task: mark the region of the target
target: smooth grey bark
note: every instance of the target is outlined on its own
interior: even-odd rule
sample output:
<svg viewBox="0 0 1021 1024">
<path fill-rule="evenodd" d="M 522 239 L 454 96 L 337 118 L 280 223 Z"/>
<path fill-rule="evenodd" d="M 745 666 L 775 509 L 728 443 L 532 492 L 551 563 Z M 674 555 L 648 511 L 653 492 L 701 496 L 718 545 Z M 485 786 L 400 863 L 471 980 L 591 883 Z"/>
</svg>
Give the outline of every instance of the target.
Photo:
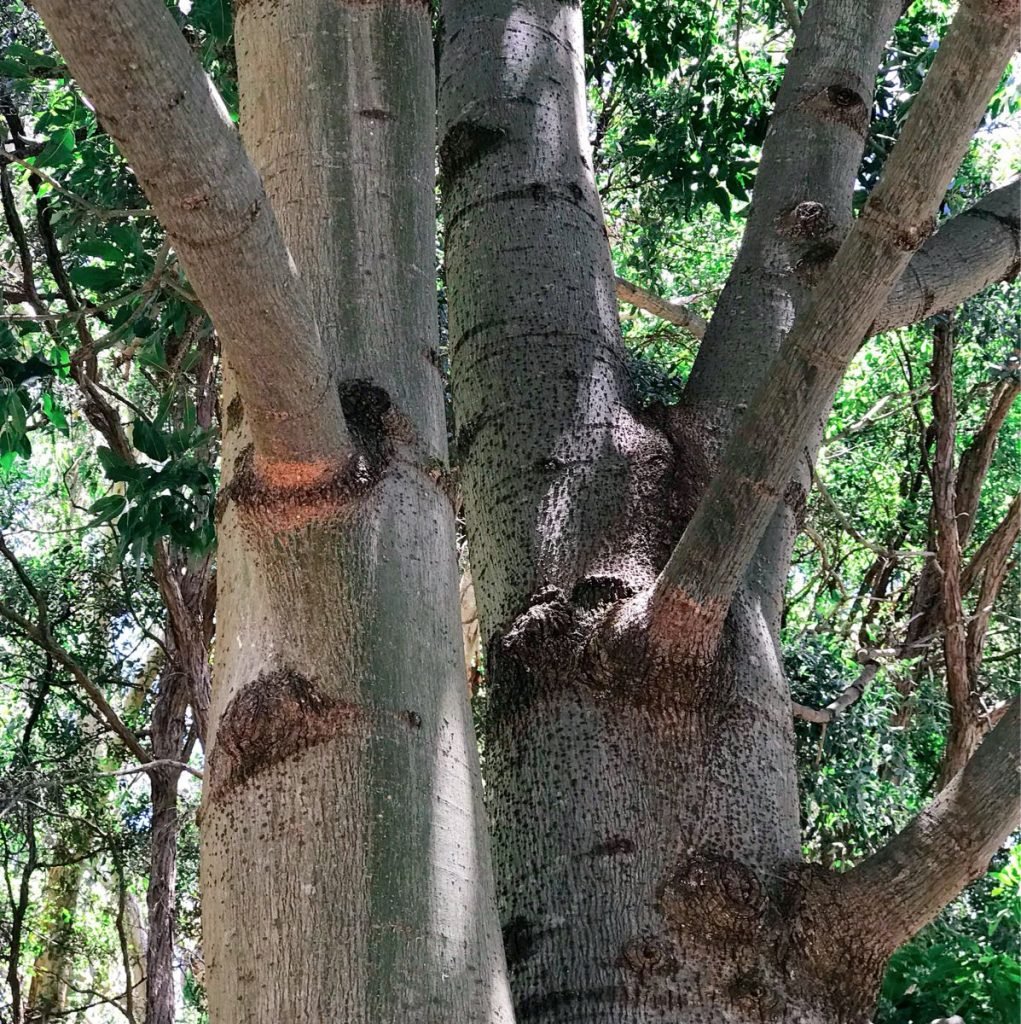
<svg viewBox="0 0 1021 1024">
<path fill-rule="evenodd" d="M 311 304 L 357 452 L 355 473 L 325 486 L 284 491 L 265 487 L 252 473 L 247 398 L 227 353 L 224 465 L 228 467 L 219 529 L 218 638 L 210 747 L 202 815 L 203 930 L 211 1020 L 217 1024 L 407 1021 L 424 1024 L 512 1020 L 495 907 L 477 754 L 461 656 L 454 516 L 448 492 L 442 386 L 436 356 L 433 163 L 435 90 L 429 12 L 418 3 L 248 2 L 237 5 L 236 30 L 242 137 L 262 177 Z"/>
<path fill-rule="evenodd" d="M 244 150 L 225 107 L 161 0 L 40 0 L 35 4 L 61 53 L 147 193 L 219 335 L 245 395 L 260 471 L 278 485 L 322 479 L 345 467 L 351 444 L 326 364 L 313 312 L 258 176 Z"/>
<path fill-rule="evenodd" d="M 741 246 L 686 385 L 683 400 L 711 421 L 721 415 L 730 418 L 738 405 L 748 402 L 765 376 L 771 360 L 852 224 L 851 199 L 867 136 L 877 66 L 903 5 L 899 0 L 814 0 L 803 13 L 763 147 L 751 209 Z M 740 338 L 740 358 L 735 358 L 735 338 Z"/>
<path fill-rule="evenodd" d="M 629 389 L 617 318 L 614 282 L 586 138 L 580 13 L 569 6 L 545 1 L 532 7 L 487 2 L 446 4 L 440 88 L 440 175 L 444 196 L 444 222 L 457 447 L 480 614 L 487 630 L 517 613 L 532 595 L 548 587 L 571 588 L 583 575 L 613 577 L 628 561 L 627 508 L 635 502 L 632 460 L 655 457 L 656 440 L 628 408 Z M 622 535 L 617 551 L 601 543 L 608 530 Z"/>
<path fill-rule="evenodd" d="M 632 304 L 658 317 L 684 329 L 694 337 L 700 340 L 704 337 L 708 324 L 704 319 L 688 307 L 685 302 L 663 298 L 630 282 L 618 277 L 616 281 L 616 294 L 620 301 Z"/>
<path fill-rule="evenodd" d="M 910 256 L 932 232 L 933 214 L 1014 51 L 1013 20 L 1017 6 L 989 1 L 963 4 L 944 39 L 880 181 L 783 344 L 762 387 L 755 394 L 695 514 L 657 582 L 651 614 L 668 616 L 693 604 L 707 621 L 709 634 L 720 625 L 801 453 L 812 444 L 813 432 L 830 407 L 836 387 L 889 292 L 907 266 Z"/>
<path fill-rule="evenodd" d="M 936 800 L 884 848 L 838 879 L 838 902 L 886 944 L 891 952 L 934 918 L 939 909 L 987 870 L 989 862 L 1007 835 L 1018 828 L 1021 821 L 1021 755 L 1017 741 L 1021 719 L 1021 699 L 1015 698 L 994 729 L 990 732 L 965 767 L 943 788 Z"/>
<path fill-rule="evenodd" d="M 889 946 L 839 927 L 846 912 L 830 875 L 801 863 L 789 697 L 775 636 L 799 497 L 793 494 L 752 563 L 739 567 L 746 584 L 724 602 L 721 637 L 710 649 L 691 642 L 703 627 L 697 602 L 657 621 L 645 613 L 651 578 L 665 562 L 664 545 L 680 533 L 714 472 L 733 422 L 851 227 L 851 193 L 864 142 L 875 68 L 901 4 L 853 4 L 819 0 L 805 13 L 767 148 L 745 248 L 680 409 L 636 415 L 619 372 L 615 324 L 577 305 L 579 295 L 603 296 L 612 287 L 599 218 L 576 215 L 590 201 L 584 135 L 573 130 L 582 102 L 578 12 L 560 4 L 446 3 L 441 78 L 441 154 L 454 395 L 475 581 L 487 659 L 486 769 L 501 917 L 518 1021 L 565 1022 L 863 1022 L 871 1012 Z"/>
<path fill-rule="evenodd" d="M 986 195 L 973 206 L 947 221 L 912 257 L 905 272 L 891 291 L 881 311 L 870 327 L 870 334 L 918 322 L 939 311 L 952 309 L 991 284 L 1016 277 L 1021 266 L 1021 179 L 1016 179 Z"/>
</svg>

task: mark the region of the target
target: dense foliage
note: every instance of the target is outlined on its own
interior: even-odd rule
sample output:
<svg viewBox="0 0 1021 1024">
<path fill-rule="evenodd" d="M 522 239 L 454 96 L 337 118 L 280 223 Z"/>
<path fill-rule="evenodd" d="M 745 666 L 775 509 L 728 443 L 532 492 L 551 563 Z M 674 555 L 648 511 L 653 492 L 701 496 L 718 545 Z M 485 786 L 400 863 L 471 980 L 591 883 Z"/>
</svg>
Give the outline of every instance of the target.
<svg viewBox="0 0 1021 1024">
<path fill-rule="evenodd" d="M 110 715 L 144 746 L 153 740 L 154 714 L 176 670 L 159 567 L 194 576 L 212 565 L 219 423 L 216 338 L 132 176 L 25 3 L 14 0 L 0 12 L 0 189 L 5 227 L 0 239 L 0 760 L 1 947 L 0 1019 L 20 1000 L 80 1020 L 140 1019 L 138 1005 L 151 839 L 148 785 Z M 806 855 L 831 866 L 852 865 L 877 847 L 931 797 L 947 732 L 941 649 L 935 638 L 901 651 L 914 600 L 933 547 L 933 412 L 929 374 L 934 326 L 931 322 L 875 338 L 864 346 L 835 403 L 791 574 L 783 637 L 793 698 L 820 708 L 840 695 L 860 671 L 863 651 L 879 650 L 879 669 L 860 697 L 829 724 L 797 722 Z M 710 315 L 739 242 L 760 146 L 793 35 L 785 4 L 766 0 L 706 5 L 687 0 L 586 0 L 591 135 L 617 273 Z M 960 1012 L 969 1024 L 994 1024 L 1018 1018 L 1021 860 L 1016 846 L 1001 856 L 992 873 L 893 958 L 878 1021 L 905 1024 Z M 1004 284 L 956 310 L 954 380 L 961 454 L 980 428 L 1001 385 L 1017 378 L 1021 289 Z M 858 178 L 865 196 L 928 66 L 949 5 L 929 0 L 913 4 L 892 42 L 880 78 L 870 147 Z M 202 997 L 195 830 L 198 782 L 185 772 L 180 785 L 176 943 L 181 1022 L 201 1020 Z M 685 331 L 625 306 L 621 315 L 636 387 L 647 404 L 674 402 L 698 344 Z M 1018 170 L 1008 131 L 1017 110 L 1017 83 L 1007 79 L 945 204 L 949 216 Z M 985 648 L 982 697 L 991 711 L 1016 689 L 1021 667 L 1017 637 L 1018 574 L 1013 570 L 999 593 Z M 196 0 L 171 6 L 232 111 L 236 108 L 229 2 Z M 972 558 L 1008 513 L 1018 481 L 1017 446 L 1001 442 L 987 469 L 965 559 Z M 193 721 L 180 750 L 201 771 Z M 1021 414 L 1015 408 L 1001 426 L 1001 438 L 1017 438 Z"/>
</svg>

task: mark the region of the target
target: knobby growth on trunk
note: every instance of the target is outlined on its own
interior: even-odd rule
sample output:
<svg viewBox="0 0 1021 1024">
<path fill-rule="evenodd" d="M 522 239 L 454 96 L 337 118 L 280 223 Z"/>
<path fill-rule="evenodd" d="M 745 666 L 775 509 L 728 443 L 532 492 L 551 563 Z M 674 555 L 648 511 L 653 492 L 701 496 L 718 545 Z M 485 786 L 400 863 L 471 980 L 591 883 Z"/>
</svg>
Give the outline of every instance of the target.
<svg viewBox="0 0 1021 1024">
<path fill-rule="evenodd" d="M 709 324 L 614 278 L 588 141 L 581 9 L 552 0 L 444 0 L 438 84 L 427 8 L 404 0 L 237 0 L 239 133 L 160 0 L 35 0 L 61 52 L 136 174 L 219 334 L 224 360 L 224 481 L 218 505 L 217 652 L 211 696 L 207 696 L 206 567 L 182 567 L 163 551 L 158 576 L 174 629 L 151 753 L 122 727 L 124 743 L 151 771 L 156 836 L 175 831 L 176 772 L 197 738 L 207 750 L 202 816 L 204 945 L 213 1024 L 319 1021 L 866 1022 L 887 957 L 980 872 L 1017 822 L 1017 702 L 985 738 L 974 698 L 987 610 L 1006 573 L 1016 516 L 965 566 L 960 552 L 1008 392 L 955 469 L 951 328 L 938 327 L 934 366 L 936 562 L 919 589 L 919 616 L 942 630 L 952 726 L 939 797 L 882 851 L 842 875 L 801 859 L 791 700 L 778 652 L 783 589 L 824 421 L 843 373 L 867 336 L 947 308 L 1018 269 L 1017 187 L 1000 190 L 933 233 L 934 213 L 1016 45 L 1017 0 L 962 2 L 879 181 L 856 218 L 851 199 L 866 140 L 876 67 L 903 5 L 897 0 L 814 0 L 803 14 L 761 157 L 754 202 L 733 271 Z M 435 319 L 433 153 L 441 183 L 456 444 L 486 674 L 487 825 L 464 675 L 454 521 Z M 678 406 L 643 410 L 629 377 L 616 306 L 618 295 L 679 322 L 703 341 Z M 154 843 L 150 927 L 173 895 L 173 857 Z M 168 947 L 150 940 L 146 1022 L 168 1020 L 159 984 Z M 74 660 L 50 641 L 41 600 L 38 623 L 2 614 L 74 674 Z M 112 448 L 119 442 L 85 358 L 76 371 Z M 840 714 L 877 672 L 867 656 L 861 678 L 821 716 Z M 980 579 L 977 612 L 966 625 L 961 596 Z M 182 726 L 189 702 L 200 725 L 194 738 Z M 76 674 L 110 726 L 118 723 Z"/>
</svg>

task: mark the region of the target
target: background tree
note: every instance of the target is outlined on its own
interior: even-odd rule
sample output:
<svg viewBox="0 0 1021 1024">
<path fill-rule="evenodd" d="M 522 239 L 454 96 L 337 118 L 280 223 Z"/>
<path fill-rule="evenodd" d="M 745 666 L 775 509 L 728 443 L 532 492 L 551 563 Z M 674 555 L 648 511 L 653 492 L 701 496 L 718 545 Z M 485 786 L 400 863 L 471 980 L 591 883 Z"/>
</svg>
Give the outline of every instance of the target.
<svg viewBox="0 0 1021 1024">
<path fill-rule="evenodd" d="M 100 118 L 93 116 L 30 16 L 15 17 L 7 61 L 4 212 L 11 235 L 5 465 L 15 474 L 40 435 L 103 471 L 116 490 L 98 501 L 96 468 L 84 493 L 151 591 L 161 668 L 137 729 L 110 681 L 85 669 L 76 641 L 44 643 L 52 593 L 34 583 L 33 547 L 8 547 L 19 634 L 107 704 L 105 722 L 149 769 L 153 803 L 146 1020 L 173 1020 L 170 965 L 177 774 L 205 741 L 205 948 L 212 1019 L 510 1019 L 456 628 L 455 552 L 440 375 L 449 349 L 460 477 L 485 656 L 479 696 L 503 940 L 518 1019 L 865 1019 L 886 957 L 984 865 L 1013 822 L 1009 698 L 1017 655 L 999 609 L 1010 596 L 1016 472 L 996 445 L 1017 387 L 1009 345 L 1012 292 L 937 324 L 905 329 L 1017 270 L 1017 189 L 1003 188 L 995 144 L 974 144 L 944 200 L 945 225 L 912 255 L 990 94 L 993 123 L 1014 102 L 1000 81 L 1012 11 L 966 5 L 932 63 L 943 7 L 815 2 L 802 17 L 793 5 L 594 5 L 581 13 L 559 5 L 447 5 L 442 24 L 440 157 L 449 334 L 434 346 L 431 67 L 427 13 L 396 4 L 354 9 L 247 1 L 233 26 L 223 4 L 198 2 L 160 20 L 161 6 L 39 4 Z M 223 345 L 224 481 L 219 502 L 217 697 L 209 705 L 207 655 L 212 635 L 210 528 L 217 353 L 206 310 Z M 962 995 L 946 983 L 946 1008 L 998 1013 L 1005 1004 L 992 983 Z M 890 972 L 885 1013 L 909 1013 L 910 953 Z M 865 335 L 905 327 L 866 346 L 852 369 L 827 429 L 822 425 L 839 380 Z M 168 233 L 166 241 L 105 132 L 118 140 Z M 622 345 L 614 293 L 669 322 L 631 316 Z M 793 717 L 798 715 L 804 833 L 798 833 Z M 1005 724 L 958 775 L 983 731 L 1001 715 Z M 963 849 L 929 839 L 946 828 L 971 836 Z M 119 927 L 123 979 L 132 975 L 128 928 Z M 43 880 L 34 861 L 24 886 L 26 909 Z M 619 280 L 613 277 L 597 189 L 602 193 Z M 228 107 L 213 99 L 196 58 L 210 71 Z M 243 150 L 227 119 L 239 96 Z M 809 466 L 826 438 L 807 511 Z M 869 517 L 845 511 L 864 487 Z M 12 994 L 30 961 L 12 957 Z M 777 655 L 782 637 L 795 706 Z M 903 837 L 870 858 L 896 827 Z"/>
</svg>

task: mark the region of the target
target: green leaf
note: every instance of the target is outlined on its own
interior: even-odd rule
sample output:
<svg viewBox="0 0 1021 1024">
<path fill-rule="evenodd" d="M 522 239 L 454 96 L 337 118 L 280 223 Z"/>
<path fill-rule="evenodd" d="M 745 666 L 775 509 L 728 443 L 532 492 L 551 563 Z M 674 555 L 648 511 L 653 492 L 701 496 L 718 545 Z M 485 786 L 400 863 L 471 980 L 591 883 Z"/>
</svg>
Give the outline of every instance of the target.
<svg viewBox="0 0 1021 1024">
<path fill-rule="evenodd" d="M 54 346 L 48 355 L 48 359 L 55 371 L 57 376 L 62 379 L 67 379 L 70 375 L 70 353 L 68 349 L 61 346 Z"/>
<path fill-rule="evenodd" d="M 63 411 L 50 392 L 44 392 L 42 396 L 42 410 L 47 419 L 65 435 L 69 432 L 69 424 Z"/>
<path fill-rule="evenodd" d="M 108 495 L 98 500 L 89 508 L 89 512 L 96 516 L 94 525 L 110 521 L 123 512 L 127 505 L 127 499 L 122 495 Z"/>
<path fill-rule="evenodd" d="M 33 161 L 33 165 L 41 167 L 56 167 L 65 166 L 71 162 L 74 154 L 75 144 L 74 131 L 70 128 L 63 128 L 52 135 L 44 148 Z"/>
<path fill-rule="evenodd" d="M 73 268 L 67 273 L 72 282 L 82 287 L 98 293 L 108 292 L 115 289 L 123 284 L 124 273 L 122 267 L 92 266 Z"/>
<path fill-rule="evenodd" d="M 168 451 L 165 438 L 151 423 L 144 419 L 137 419 L 133 426 L 133 442 L 136 448 L 154 460 L 161 462 L 166 460 L 168 456 Z"/>
<path fill-rule="evenodd" d="M 122 459 L 108 447 L 100 446 L 97 450 L 97 456 L 108 478 L 115 482 L 127 482 L 139 480 L 142 476 L 141 467 L 134 466 Z"/>
</svg>

